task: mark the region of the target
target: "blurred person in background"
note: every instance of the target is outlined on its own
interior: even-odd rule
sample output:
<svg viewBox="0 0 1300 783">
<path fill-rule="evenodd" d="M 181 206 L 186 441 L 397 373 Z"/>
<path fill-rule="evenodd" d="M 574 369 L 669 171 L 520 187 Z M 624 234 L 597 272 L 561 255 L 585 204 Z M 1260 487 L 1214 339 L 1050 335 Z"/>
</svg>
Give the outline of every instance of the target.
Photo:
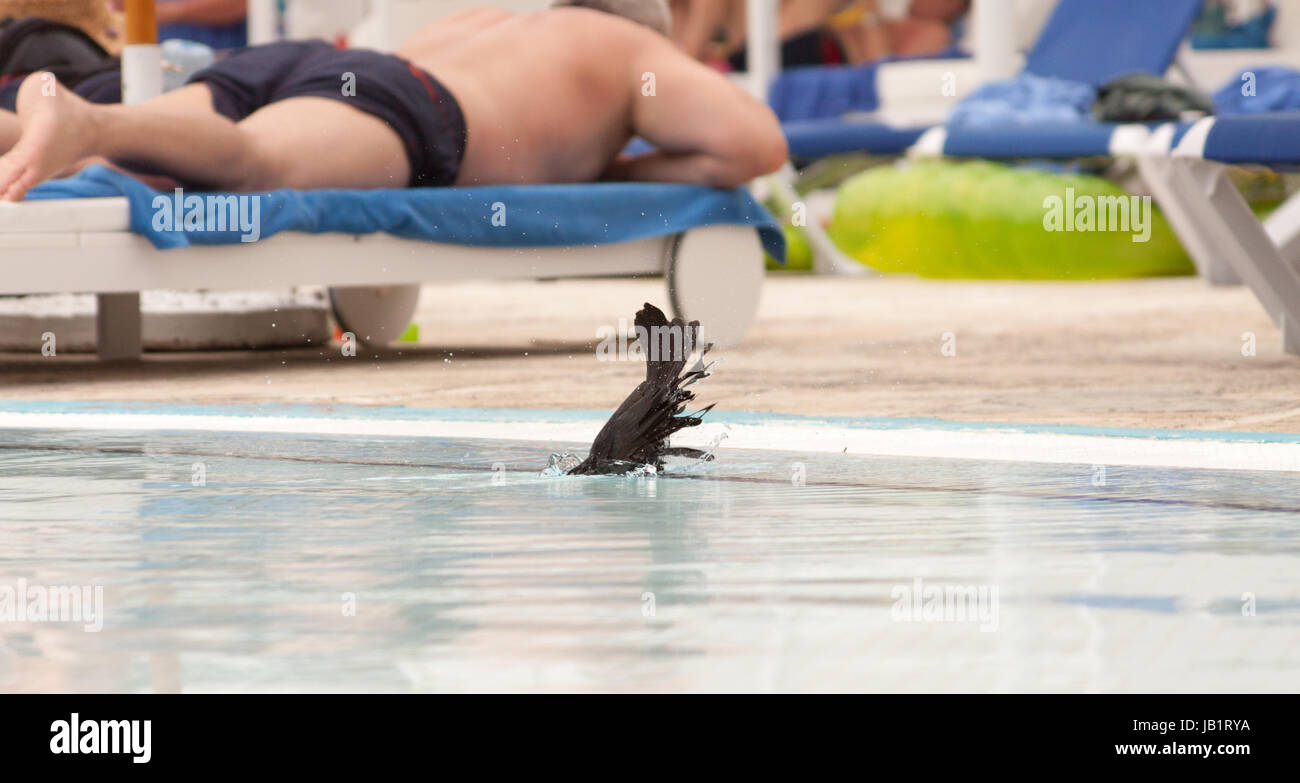
<svg viewBox="0 0 1300 783">
<path fill-rule="evenodd" d="M 886 18 L 879 12 L 877 0 L 860 0 L 830 17 L 829 24 L 836 33 L 850 63 L 870 62 L 888 57 L 912 57 L 938 54 L 954 44 L 953 24 L 969 9 L 969 0 L 912 0 L 901 18 Z M 813 5 L 827 5 L 835 0 L 799 0 Z"/>
<path fill-rule="evenodd" d="M 782 44 L 782 65 L 788 67 L 841 63 L 858 64 L 891 57 L 938 55 L 954 44 L 953 26 L 969 9 L 969 0 L 792 0 L 783 0 L 780 6 L 779 33 Z M 674 39 L 685 52 L 705 61 L 725 61 L 728 68 L 745 69 L 745 0 L 674 0 Z"/>
<path fill-rule="evenodd" d="M 746 10 L 745 0 L 672 0 L 671 4 L 673 27 L 672 38 L 684 52 L 697 59 L 706 62 L 725 60 L 730 54 L 744 47 Z"/>
</svg>

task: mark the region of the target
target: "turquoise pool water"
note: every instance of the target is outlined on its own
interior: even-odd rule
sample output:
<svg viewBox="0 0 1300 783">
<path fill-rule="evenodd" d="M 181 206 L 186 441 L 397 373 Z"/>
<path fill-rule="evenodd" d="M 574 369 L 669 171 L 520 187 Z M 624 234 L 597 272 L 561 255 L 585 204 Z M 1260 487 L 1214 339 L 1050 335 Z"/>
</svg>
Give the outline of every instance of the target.
<svg viewBox="0 0 1300 783">
<path fill-rule="evenodd" d="M 1028 691 L 1300 690 L 1300 481 L 1295 473 L 1153 469 L 723 450 L 714 464 L 681 463 L 661 478 L 551 478 L 538 475 L 553 447 L 582 451 L 582 444 L 303 435 L 0 430 L 0 691 L 459 691 L 463 690 Z M 87 632 L 83 622 L 3 619 L 5 587 L 15 596 L 22 585 L 102 587 L 102 630 Z"/>
</svg>

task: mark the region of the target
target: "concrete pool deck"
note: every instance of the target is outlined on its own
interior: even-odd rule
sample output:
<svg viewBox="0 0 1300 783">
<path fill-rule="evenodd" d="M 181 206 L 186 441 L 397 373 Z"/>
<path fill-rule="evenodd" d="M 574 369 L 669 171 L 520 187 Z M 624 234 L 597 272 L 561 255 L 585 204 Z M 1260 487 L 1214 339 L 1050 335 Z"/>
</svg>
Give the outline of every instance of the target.
<svg viewBox="0 0 1300 783">
<path fill-rule="evenodd" d="M 1280 334 L 1246 288 L 1214 288 L 1191 278 L 1088 283 L 925 281 L 905 278 L 849 279 L 770 275 L 756 325 L 744 344 L 717 353 L 724 360 L 699 395 L 724 410 L 836 416 L 929 417 L 961 421 L 1300 433 L 1300 359 L 1282 354 Z M 421 342 L 344 358 L 338 345 L 290 350 L 150 355 L 140 363 L 102 364 L 89 355 L 0 354 L 0 400 L 130 401 L 181 404 L 297 403 L 492 408 L 612 409 L 641 376 L 640 364 L 595 361 L 596 329 L 630 317 L 642 302 L 667 303 L 661 279 L 466 284 L 425 288 L 418 314 Z M 1254 334 L 1256 356 L 1243 356 L 1244 334 Z M 944 356 L 946 332 L 955 338 L 956 356 Z"/>
</svg>

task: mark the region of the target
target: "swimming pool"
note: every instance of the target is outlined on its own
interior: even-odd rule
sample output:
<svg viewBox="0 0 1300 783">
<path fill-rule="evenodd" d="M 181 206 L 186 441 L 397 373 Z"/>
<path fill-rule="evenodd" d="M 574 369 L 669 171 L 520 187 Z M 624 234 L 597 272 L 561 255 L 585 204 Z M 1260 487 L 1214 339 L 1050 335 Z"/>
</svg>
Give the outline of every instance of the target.
<svg viewBox="0 0 1300 783">
<path fill-rule="evenodd" d="M 551 450 L 585 448 L 581 441 L 253 431 L 265 423 L 249 415 L 232 431 L 55 426 L 0 429 L 0 587 L 102 587 L 102 630 L 56 619 L 0 622 L 0 691 L 884 690 L 1037 691 L 1300 690 L 1300 482 L 1294 472 L 987 460 L 737 448 L 722 439 L 716 463 L 679 462 L 658 478 L 540 476 Z M 761 418 L 734 417 L 727 427 L 764 426 Z M 567 415 L 517 413 L 542 425 Z M 130 408 L 103 406 L 101 426 Z"/>
</svg>

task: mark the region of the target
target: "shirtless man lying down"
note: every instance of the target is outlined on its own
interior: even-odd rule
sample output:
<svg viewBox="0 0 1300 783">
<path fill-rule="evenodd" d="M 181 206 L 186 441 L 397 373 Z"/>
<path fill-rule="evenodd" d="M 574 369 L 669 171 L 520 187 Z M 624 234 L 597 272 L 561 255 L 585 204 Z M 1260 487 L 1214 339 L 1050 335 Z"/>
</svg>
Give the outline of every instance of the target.
<svg viewBox="0 0 1300 783">
<path fill-rule="evenodd" d="M 366 50 L 338 50 L 322 42 L 285 42 L 244 50 L 195 75 L 189 85 L 137 106 L 90 104 L 41 73 L 27 77 L 17 93 L 17 115 L 0 122 L 0 145 L 13 145 L 0 160 L 0 199 L 18 202 L 33 185 L 65 172 L 87 158 L 105 158 L 161 173 L 191 187 L 246 192 L 282 187 L 301 189 L 580 182 L 601 179 L 678 182 L 731 188 L 779 167 L 787 157 L 784 137 L 773 113 L 721 75 L 681 53 L 663 33 L 668 20 L 659 0 L 572 0 L 577 5 L 521 14 L 495 9 L 475 9 L 440 20 L 417 33 L 391 56 Z M 634 134 L 648 140 L 658 151 L 630 158 L 619 154 Z"/>
</svg>

